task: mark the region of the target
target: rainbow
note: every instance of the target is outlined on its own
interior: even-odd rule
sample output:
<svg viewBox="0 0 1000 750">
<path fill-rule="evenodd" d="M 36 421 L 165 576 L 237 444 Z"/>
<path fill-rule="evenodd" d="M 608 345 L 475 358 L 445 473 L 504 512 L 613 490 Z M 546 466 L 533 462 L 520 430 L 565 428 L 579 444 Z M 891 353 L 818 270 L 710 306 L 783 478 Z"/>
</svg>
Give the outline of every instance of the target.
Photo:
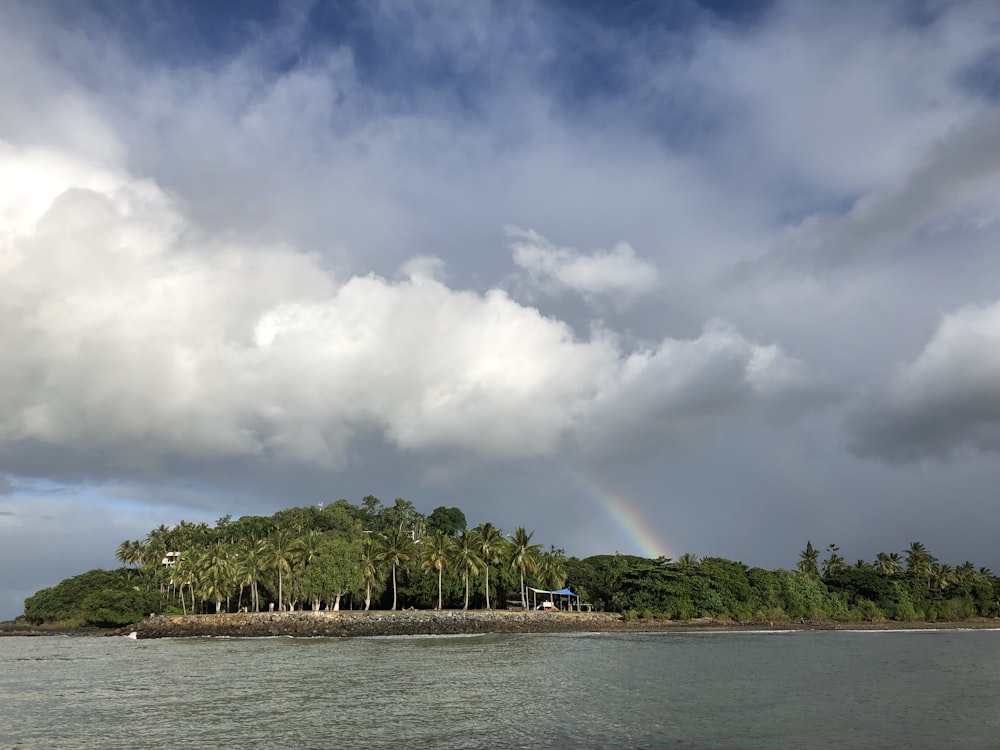
<svg viewBox="0 0 1000 750">
<path fill-rule="evenodd" d="M 674 557 L 671 546 L 655 534 L 655 528 L 642 517 L 634 505 L 624 495 L 609 490 L 591 477 L 581 472 L 571 474 L 574 482 L 627 539 L 634 549 L 623 551 L 649 558 L 655 558 L 660 556 Z"/>
</svg>

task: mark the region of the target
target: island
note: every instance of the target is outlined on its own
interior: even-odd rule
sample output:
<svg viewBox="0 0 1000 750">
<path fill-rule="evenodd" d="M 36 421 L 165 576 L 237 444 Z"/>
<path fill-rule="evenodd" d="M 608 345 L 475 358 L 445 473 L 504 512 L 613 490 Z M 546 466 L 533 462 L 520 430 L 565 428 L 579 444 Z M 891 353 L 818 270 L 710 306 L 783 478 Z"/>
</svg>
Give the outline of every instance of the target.
<svg viewBox="0 0 1000 750">
<path fill-rule="evenodd" d="M 1000 578 L 970 562 L 954 566 L 941 562 L 919 541 L 900 552 L 878 552 L 873 559 L 847 563 L 833 543 L 823 553 L 808 541 L 791 568 L 771 570 L 717 556 L 643 557 L 615 553 L 576 558 L 551 545 L 547 549 L 523 526 L 508 534 L 488 521 L 470 528 L 462 509 L 439 507 L 425 515 L 401 497 L 390 506 L 369 495 L 357 506 L 343 499 L 331 504 L 288 508 L 269 516 L 222 517 L 213 526 L 185 521 L 151 530 L 144 540 L 124 540 L 115 552 L 122 567 L 112 570 L 97 569 L 76 575 L 29 597 L 19 621 L 0 625 L 0 634 L 93 633 L 125 634 L 136 638 L 221 636 L 236 637 L 300 636 L 319 637 L 581 632 L 627 632 L 714 628 L 739 629 L 993 627 L 1000 614 Z"/>
</svg>

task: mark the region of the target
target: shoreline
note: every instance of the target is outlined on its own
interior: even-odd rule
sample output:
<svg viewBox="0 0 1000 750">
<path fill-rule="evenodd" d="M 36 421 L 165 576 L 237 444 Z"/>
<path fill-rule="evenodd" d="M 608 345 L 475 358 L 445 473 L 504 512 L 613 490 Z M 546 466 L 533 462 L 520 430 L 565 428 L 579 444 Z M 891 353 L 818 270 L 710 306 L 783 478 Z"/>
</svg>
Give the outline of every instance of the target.
<svg viewBox="0 0 1000 750">
<path fill-rule="evenodd" d="M 63 628 L 14 622 L 0 622 L 0 635 L 25 636 L 65 635 L 69 636 L 124 635 L 140 639 L 214 637 L 248 638 L 281 636 L 330 638 L 421 635 L 462 635 L 496 633 L 617 633 L 789 631 L 829 631 L 833 630 L 876 631 L 1000 629 L 1000 618 L 979 618 L 961 621 L 929 622 L 878 621 L 874 622 L 840 621 L 722 621 L 711 618 L 688 620 L 628 620 L 616 613 L 536 612 L 493 610 L 322 611 L 307 611 L 153 616 L 127 627 L 110 629 L 90 628 Z"/>
</svg>

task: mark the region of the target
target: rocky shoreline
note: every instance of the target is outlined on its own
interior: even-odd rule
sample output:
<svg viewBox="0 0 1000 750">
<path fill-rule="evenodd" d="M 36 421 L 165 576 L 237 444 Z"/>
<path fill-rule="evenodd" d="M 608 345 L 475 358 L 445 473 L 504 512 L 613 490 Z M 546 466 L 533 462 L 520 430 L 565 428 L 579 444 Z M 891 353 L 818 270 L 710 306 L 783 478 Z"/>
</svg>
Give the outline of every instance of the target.
<svg viewBox="0 0 1000 750">
<path fill-rule="evenodd" d="M 307 611 L 175 616 L 153 616 L 123 629 L 65 628 L 12 622 L 0 623 L 0 635 L 42 636 L 47 635 L 126 635 L 141 639 L 162 638 L 224 637 L 246 638 L 287 636 L 294 637 L 352 637 L 479 634 L 492 633 L 659 632 L 778 630 L 891 630 L 914 629 L 1000 629 L 1000 619 L 978 619 L 954 622 L 846 622 L 836 621 L 732 622 L 705 618 L 694 620 L 628 620 L 615 613 L 593 613 L 500 611 L 445 611 L 407 610 L 403 611 Z"/>
<path fill-rule="evenodd" d="M 410 611 L 386 611 L 294 612 L 152 617 L 126 630 L 139 638 L 188 637 L 350 637 L 477 634 L 490 633 L 645 632 L 708 630 L 757 630 L 761 629 L 810 630 L 860 629 L 875 630 L 929 628 L 1000 628 L 1000 620 L 973 620 L 956 623 L 878 623 L 810 622 L 766 622 L 736 623 L 705 619 L 686 621 L 656 620 L 626 620 L 620 614 L 608 613 L 533 612 L 513 611 Z"/>
<path fill-rule="evenodd" d="M 605 631 L 624 624 L 620 615 L 600 613 L 572 613 L 489 611 L 405 611 L 307 611 L 185 616 L 151 617 L 128 629 L 139 638 L 228 636 L 233 637 L 353 637 L 427 635 L 457 635 L 487 633 L 540 633 Z"/>
</svg>

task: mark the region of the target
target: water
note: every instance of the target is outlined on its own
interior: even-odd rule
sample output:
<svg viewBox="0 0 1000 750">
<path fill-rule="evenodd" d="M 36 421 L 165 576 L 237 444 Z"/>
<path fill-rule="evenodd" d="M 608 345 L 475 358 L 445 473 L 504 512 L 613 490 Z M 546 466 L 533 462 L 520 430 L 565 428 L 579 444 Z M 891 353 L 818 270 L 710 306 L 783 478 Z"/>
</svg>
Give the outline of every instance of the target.
<svg viewBox="0 0 1000 750">
<path fill-rule="evenodd" d="M 655 634 L 494 635 L 465 637 L 344 639 L 168 640 L 150 641 L 89 637 L 0 638 L 0 748 L 115 748 L 193 746 L 412 748 L 779 748 L 1000 748 L 1000 631 L 934 631 L 926 632 L 663 633 Z"/>
</svg>

